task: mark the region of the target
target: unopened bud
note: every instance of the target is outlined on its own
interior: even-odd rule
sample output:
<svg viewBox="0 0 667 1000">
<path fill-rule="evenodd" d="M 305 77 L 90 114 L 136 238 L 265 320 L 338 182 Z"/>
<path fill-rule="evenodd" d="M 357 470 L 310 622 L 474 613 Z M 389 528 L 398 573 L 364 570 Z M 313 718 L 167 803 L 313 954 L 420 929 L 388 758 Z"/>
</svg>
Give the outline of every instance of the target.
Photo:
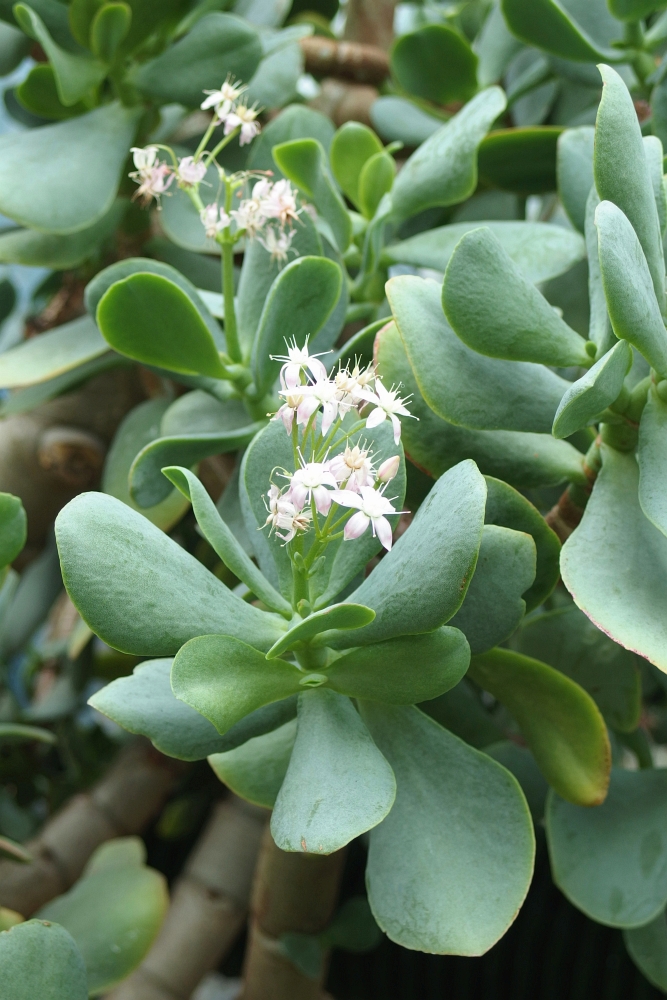
<svg viewBox="0 0 667 1000">
<path fill-rule="evenodd" d="M 378 469 L 377 478 L 380 482 L 387 483 L 393 479 L 398 473 L 400 462 L 400 456 L 396 455 L 384 461 Z"/>
</svg>

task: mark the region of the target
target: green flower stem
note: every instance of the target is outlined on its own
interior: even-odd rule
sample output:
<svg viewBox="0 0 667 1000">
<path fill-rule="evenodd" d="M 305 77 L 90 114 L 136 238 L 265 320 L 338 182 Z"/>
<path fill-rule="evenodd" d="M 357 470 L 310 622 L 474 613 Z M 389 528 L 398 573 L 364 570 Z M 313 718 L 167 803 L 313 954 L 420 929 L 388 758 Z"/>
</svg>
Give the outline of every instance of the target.
<svg viewBox="0 0 667 1000">
<path fill-rule="evenodd" d="M 194 155 L 194 159 L 197 160 L 205 149 L 207 144 L 211 137 L 215 128 L 216 115 L 214 114 L 209 125 L 200 142 Z"/>
<path fill-rule="evenodd" d="M 238 337 L 237 321 L 235 311 L 234 296 L 233 258 L 234 258 L 233 244 L 229 227 L 224 230 L 225 239 L 222 245 L 222 276 L 224 307 L 225 318 L 224 323 L 225 340 L 230 358 L 237 363 L 242 363 L 242 354 Z"/>
<path fill-rule="evenodd" d="M 222 139 L 207 156 L 205 160 L 207 168 L 215 158 L 240 132 L 240 127 L 238 127 Z"/>
</svg>

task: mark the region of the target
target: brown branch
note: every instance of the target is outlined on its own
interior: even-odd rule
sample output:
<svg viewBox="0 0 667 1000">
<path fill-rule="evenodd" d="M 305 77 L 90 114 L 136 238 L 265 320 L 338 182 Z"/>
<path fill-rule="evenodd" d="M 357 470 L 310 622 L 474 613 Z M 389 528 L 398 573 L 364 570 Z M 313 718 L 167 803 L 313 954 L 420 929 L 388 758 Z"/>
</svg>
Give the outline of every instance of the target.
<svg viewBox="0 0 667 1000">
<path fill-rule="evenodd" d="M 390 48 L 393 38 L 394 11 L 396 0 L 348 0 L 346 22 L 344 34 L 346 39 L 378 46 L 386 51 Z"/>
<path fill-rule="evenodd" d="M 310 106 L 328 116 L 338 127 L 348 121 L 358 121 L 371 127 L 370 108 L 379 95 L 378 90 L 373 86 L 341 81 L 333 78 L 328 78 L 322 81 L 321 93 L 310 102 Z"/>
<path fill-rule="evenodd" d="M 317 77 L 333 77 L 365 84 L 380 84 L 386 79 L 390 71 L 388 56 L 385 51 L 375 45 L 370 45 L 352 41 L 339 41 L 319 36 L 311 36 L 299 40 L 305 59 L 306 71 Z"/>
</svg>

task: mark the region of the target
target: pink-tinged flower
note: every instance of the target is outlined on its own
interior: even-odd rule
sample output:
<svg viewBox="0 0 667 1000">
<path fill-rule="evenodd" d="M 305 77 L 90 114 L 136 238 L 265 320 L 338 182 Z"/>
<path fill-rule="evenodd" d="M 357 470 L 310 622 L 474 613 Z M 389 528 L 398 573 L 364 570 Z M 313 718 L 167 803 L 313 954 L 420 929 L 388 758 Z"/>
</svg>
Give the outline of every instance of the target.
<svg viewBox="0 0 667 1000">
<path fill-rule="evenodd" d="M 296 194 L 292 188 L 289 180 L 283 179 L 270 186 L 270 189 L 263 201 L 263 211 L 268 219 L 278 219 L 283 227 L 289 222 L 298 218 L 299 210 L 297 209 Z"/>
<path fill-rule="evenodd" d="M 292 540 L 299 531 L 304 532 L 308 529 L 312 520 L 312 512 L 308 510 L 302 511 L 297 509 L 294 503 L 289 499 L 287 494 L 283 495 L 277 486 L 272 485 L 267 494 L 270 503 L 265 503 L 268 513 L 265 526 L 271 524 L 270 533 L 274 532 L 287 543 Z"/>
<path fill-rule="evenodd" d="M 227 115 L 225 119 L 224 134 L 228 135 L 238 127 L 241 127 L 239 142 L 240 146 L 250 143 L 255 136 L 261 131 L 261 125 L 255 120 L 259 112 L 255 107 L 249 107 L 239 104 L 231 111 Z"/>
<path fill-rule="evenodd" d="M 149 171 L 154 167 L 159 150 L 157 146 L 150 145 L 146 147 L 132 147 L 131 151 L 133 154 L 133 160 L 135 167 L 138 172 Z"/>
<path fill-rule="evenodd" d="M 281 230 L 279 231 L 272 227 L 267 227 L 264 232 L 264 236 L 258 236 L 258 241 L 270 254 L 271 262 L 276 262 L 283 263 L 287 261 L 295 231 L 294 230 L 286 231 Z"/>
<path fill-rule="evenodd" d="M 377 478 L 379 482 L 388 483 L 397 475 L 400 464 L 400 456 L 396 455 L 386 460 L 380 466 L 377 473 Z"/>
<path fill-rule="evenodd" d="M 363 390 L 360 394 L 361 398 L 374 404 L 375 408 L 370 413 L 366 422 L 366 428 L 375 428 L 389 416 L 393 425 L 395 445 L 399 444 L 401 433 L 401 425 L 397 415 L 412 417 L 405 405 L 407 399 L 398 398 L 396 389 L 388 390 L 382 385 L 380 379 L 376 377 L 375 382 L 375 391 Z"/>
<path fill-rule="evenodd" d="M 207 110 L 214 107 L 216 117 L 223 122 L 232 109 L 233 104 L 247 88 L 238 84 L 230 75 L 219 90 L 205 90 L 204 93 L 208 95 L 200 106 L 202 110 Z"/>
<path fill-rule="evenodd" d="M 239 230 L 245 230 L 250 238 L 254 237 L 267 221 L 262 208 L 264 194 L 264 185 L 271 185 L 268 181 L 263 180 L 255 184 L 251 197 L 241 201 L 238 209 L 232 210 L 230 214 L 234 219 Z"/>
<path fill-rule="evenodd" d="M 287 389 L 292 389 L 300 385 L 302 371 L 308 370 L 316 380 L 327 380 L 327 374 L 325 366 L 319 359 L 320 355 L 310 355 L 308 349 L 308 337 L 302 349 L 297 347 L 295 337 L 290 344 L 286 339 L 285 342 L 288 352 L 286 356 L 271 356 L 271 360 L 283 362 L 280 375 L 283 386 Z"/>
<path fill-rule="evenodd" d="M 185 187 L 192 187 L 197 185 L 204 179 L 207 169 L 205 164 L 202 160 L 197 161 L 191 156 L 179 159 L 177 174 L 179 183 Z"/>
<path fill-rule="evenodd" d="M 168 164 L 157 162 L 158 147 L 154 146 L 132 148 L 134 164 L 137 169 L 129 174 L 130 178 L 134 180 L 139 186 L 133 197 L 141 199 L 144 204 L 148 204 L 152 198 L 159 200 L 160 195 L 164 194 L 173 180 L 173 174 Z"/>
<path fill-rule="evenodd" d="M 375 377 L 373 366 L 360 370 L 357 364 L 351 373 L 348 368 L 341 369 L 335 374 L 334 379 L 338 388 L 341 405 L 340 410 L 344 413 L 356 406 L 362 401 L 362 393 L 368 388 Z"/>
<path fill-rule="evenodd" d="M 332 492 L 325 487 L 330 486 L 335 490 L 338 485 L 334 476 L 327 468 L 325 463 L 310 462 L 305 464 L 292 475 L 289 489 L 287 495 L 299 511 L 313 498 L 317 511 L 325 516 L 328 512 L 332 502 Z"/>
<path fill-rule="evenodd" d="M 332 493 L 332 500 L 343 507 L 357 508 L 357 512 L 346 522 L 344 530 L 344 539 L 349 540 L 360 537 L 371 524 L 373 535 L 377 537 L 386 550 L 390 552 L 392 545 L 392 530 L 386 515 L 401 513 L 395 510 L 391 502 L 384 497 L 382 493 L 368 486 L 363 486 L 358 493 L 347 490 L 337 490 Z"/>
<path fill-rule="evenodd" d="M 374 481 L 372 463 L 368 451 L 356 445 L 351 448 L 347 444 L 345 451 L 330 459 L 327 465 L 339 484 L 346 483 L 346 489 L 358 493 L 361 487 L 372 486 Z"/>
<path fill-rule="evenodd" d="M 200 213 L 200 218 L 205 228 L 207 238 L 215 239 L 220 232 L 230 225 L 231 220 L 225 211 L 214 203 L 207 206 Z"/>
<path fill-rule="evenodd" d="M 295 392 L 296 393 L 286 395 L 285 402 L 279 409 L 276 414 L 271 419 L 275 420 L 281 419 L 288 434 L 292 432 L 292 427 L 295 414 L 303 401 L 303 396 Z"/>
<path fill-rule="evenodd" d="M 313 384 L 301 387 L 305 399 L 298 409 L 298 423 L 304 424 L 316 410 L 322 407 L 322 420 L 321 431 L 322 435 L 326 435 L 334 422 L 341 406 L 341 402 L 338 397 L 338 392 L 335 382 L 325 377 L 316 380 Z"/>
</svg>

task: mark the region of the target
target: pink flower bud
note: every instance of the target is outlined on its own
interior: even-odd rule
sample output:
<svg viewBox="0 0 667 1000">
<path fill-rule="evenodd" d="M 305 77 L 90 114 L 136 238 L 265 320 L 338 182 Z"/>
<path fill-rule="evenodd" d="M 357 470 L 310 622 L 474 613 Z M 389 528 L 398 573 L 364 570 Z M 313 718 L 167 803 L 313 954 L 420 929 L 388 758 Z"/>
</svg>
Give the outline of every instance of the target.
<svg viewBox="0 0 667 1000">
<path fill-rule="evenodd" d="M 392 480 L 396 476 L 399 469 L 400 461 L 400 456 L 396 455 L 384 461 L 378 469 L 377 478 L 380 482 L 387 483 Z"/>
</svg>

